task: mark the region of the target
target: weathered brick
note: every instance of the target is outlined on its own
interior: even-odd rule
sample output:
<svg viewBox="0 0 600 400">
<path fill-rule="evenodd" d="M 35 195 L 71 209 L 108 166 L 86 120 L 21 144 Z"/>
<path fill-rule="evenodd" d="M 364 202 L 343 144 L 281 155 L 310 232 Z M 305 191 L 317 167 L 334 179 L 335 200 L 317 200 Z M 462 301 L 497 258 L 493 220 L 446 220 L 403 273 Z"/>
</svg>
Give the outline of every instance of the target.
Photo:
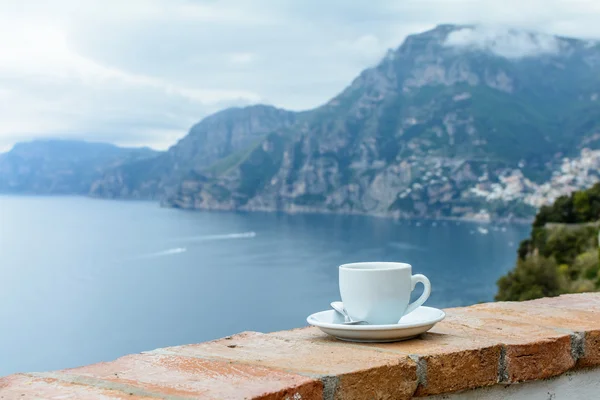
<svg viewBox="0 0 600 400">
<path fill-rule="evenodd" d="M 534 308 L 539 305 L 544 305 L 571 310 L 582 310 L 600 313 L 600 293 L 571 294 L 563 295 L 555 297 L 550 297 L 533 300 L 523 303 L 531 305 Z"/>
<path fill-rule="evenodd" d="M 576 364 L 571 351 L 571 333 L 562 331 L 552 328 L 501 318 L 501 314 L 479 312 L 465 308 L 447 310 L 447 319 L 434 327 L 432 332 L 472 338 L 480 337 L 501 343 L 503 347 L 503 354 L 500 375 L 501 381 L 513 382 L 525 380 L 542 379 L 558 375 L 572 368 Z M 532 368 L 528 365 L 528 361 L 535 361 L 538 365 Z"/>
<path fill-rule="evenodd" d="M 382 399 L 396 399 L 411 398 L 417 386 L 416 363 L 404 354 L 394 354 L 367 347 L 359 348 L 346 343 L 330 343 L 295 337 L 282 337 L 275 334 L 244 334 L 225 339 L 199 344 L 169 348 L 159 350 L 160 354 L 170 354 L 197 357 L 205 357 L 215 360 L 228 360 L 260 366 L 323 378 L 333 377 L 333 391 L 336 399 L 372 399 L 375 392 Z"/>
<path fill-rule="evenodd" d="M 571 309 L 559 307 L 536 300 L 529 302 L 504 302 L 480 304 L 462 309 L 463 313 L 476 313 L 480 315 L 487 313 L 499 319 L 507 319 L 519 323 L 538 325 L 546 327 L 565 329 L 575 332 L 580 331 L 600 330 L 600 313 L 596 311 L 578 308 Z"/>
<path fill-rule="evenodd" d="M 405 363 L 390 363 L 378 367 L 367 369 L 359 369 L 361 364 L 357 364 L 354 372 L 347 373 L 340 375 L 334 398 L 340 400 L 379 399 L 383 400 L 408 399 L 412 398 L 416 388 L 416 368 L 414 363 L 409 364 Z"/>
<path fill-rule="evenodd" d="M 549 378 L 562 374 L 572 368 L 575 364 L 570 352 L 570 337 L 561 337 L 520 344 L 512 344 L 506 346 L 506 374 L 508 378 L 508 382 L 517 382 Z"/>
<path fill-rule="evenodd" d="M 585 368 L 590 367 L 596 367 L 600 365 L 600 331 L 594 331 L 592 332 L 585 332 L 583 338 L 583 356 L 577 360 L 577 367 Z"/>
<path fill-rule="evenodd" d="M 123 357 L 112 362 L 96 364 L 62 371 L 53 377 L 72 381 L 117 388 L 127 391 L 131 388 L 139 388 L 145 392 L 166 396 L 177 396 L 183 398 L 220 399 L 256 398 L 267 399 L 282 399 L 300 396 L 304 399 L 322 399 L 322 383 L 318 380 L 278 370 L 274 370 L 256 365 L 238 364 L 225 361 L 209 360 L 199 358 L 146 353 Z"/>
<path fill-rule="evenodd" d="M 18 374 L 3 378 L 0 378 L 0 399 L 91 399 L 114 400 L 155 400 L 156 397 L 145 396 L 130 392 L 124 392 L 119 390 L 98 388 L 81 383 L 70 383 L 47 377 L 46 378 L 30 376 L 26 374 Z"/>
<path fill-rule="evenodd" d="M 594 341 L 600 334 L 600 313 L 596 311 L 580 308 L 571 309 L 554 306 L 558 299 L 581 302 L 582 295 L 564 297 L 538 300 L 527 302 L 507 302 L 482 304 L 462 309 L 466 313 L 475 313 L 479 315 L 488 315 L 495 318 L 511 321 L 522 324 L 525 318 L 528 325 L 536 325 L 557 330 L 566 333 L 572 333 L 572 347 L 578 345 L 579 338 L 582 338 L 583 349 L 572 348 L 572 355 L 577 358 L 577 366 L 594 366 L 600 364 L 600 347 Z M 552 300 L 551 303 L 545 300 Z"/>
<path fill-rule="evenodd" d="M 305 328 L 272 333 L 277 336 L 296 340 L 300 338 L 347 347 L 365 348 L 373 348 L 382 351 L 407 355 L 419 361 L 419 384 L 416 394 L 420 396 L 464 390 L 479 387 L 497 384 L 499 360 L 501 351 L 501 344 L 497 341 L 490 341 L 484 338 L 473 337 L 473 338 L 448 335 L 427 333 L 416 339 L 393 343 L 383 343 L 363 344 L 342 342 L 323 333 L 318 328 Z"/>
<path fill-rule="evenodd" d="M 423 376 L 416 394 L 420 396 L 451 392 L 492 385 L 496 383 L 498 378 L 498 369 L 501 350 L 501 345 L 484 339 L 470 338 L 439 334 L 427 333 L 418 339 L 404 342 L 385 344 L 377 344 L 376 347 L 392 351 L 400 352 L 418 357 Z"/>
</svg>

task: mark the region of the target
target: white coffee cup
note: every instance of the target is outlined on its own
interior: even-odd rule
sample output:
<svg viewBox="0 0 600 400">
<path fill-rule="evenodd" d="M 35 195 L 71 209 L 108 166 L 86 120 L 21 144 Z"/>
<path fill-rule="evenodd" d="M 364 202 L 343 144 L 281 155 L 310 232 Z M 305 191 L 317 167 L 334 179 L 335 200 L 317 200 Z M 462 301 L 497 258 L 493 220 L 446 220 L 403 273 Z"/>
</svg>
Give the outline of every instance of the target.
<svg viewBox="0 0 600 400">
<path fill-rule="evenodd" d="M 401 317 L 413 311 L 424 303 L 428 298 L 431 292 L 431 284 L 427 277 L 420 274 L 412 275 L 412 269 L 411 264 L 390 262 L 363 262 L 339 265 L 339 284 L 341 297 L 345 310 L 352 318 L 361 320 L 378 325 L 398 323 Z M 421 296 L 414 302 L 409 304 L 411 293 L 419 281 L 424 285 L 424 290 Z"/>
</svg>

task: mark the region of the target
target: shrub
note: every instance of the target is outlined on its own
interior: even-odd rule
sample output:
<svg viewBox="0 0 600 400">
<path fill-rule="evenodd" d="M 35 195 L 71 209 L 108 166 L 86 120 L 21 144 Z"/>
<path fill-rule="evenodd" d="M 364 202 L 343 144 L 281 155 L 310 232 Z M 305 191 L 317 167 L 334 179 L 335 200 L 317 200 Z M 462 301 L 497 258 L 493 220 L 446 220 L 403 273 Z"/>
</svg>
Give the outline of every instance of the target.
<svg viewBox="0 0 600 400">
<path fill-rule="evenodd" d="M 567 292 L 568 281 L 559 273 L 559 269 L 556 261 L 552 258 L 547 258 L 538 255 L 534 255 L 522 260 L 518 260 L 516 268 L 511 271 L 505 276 L 499 279 L 498 283 L 499 291 L 496 296 L 496 300 L 503 301 L 520 301 L 533 299 L 541 297 L 555 296 Z"/>
<path fill-rule="evenodd" d="M 588 190 L 575 192 L 568 196 L 560 196 L 553 205 L 542 207 L 536 216 L 529 239 L 522 241 L 518 249 L 517 266 L 497 282 L 499 289 L 496 300 L 526 300 L 540 297 L 557 295 L 563 293 L 600 290 L 600 249 L 598 249 L 598 228 L 596 222 L 600 217 L 600 182 Z M 552 222 L 556 225 L 547 225 Z"/>
</svg>

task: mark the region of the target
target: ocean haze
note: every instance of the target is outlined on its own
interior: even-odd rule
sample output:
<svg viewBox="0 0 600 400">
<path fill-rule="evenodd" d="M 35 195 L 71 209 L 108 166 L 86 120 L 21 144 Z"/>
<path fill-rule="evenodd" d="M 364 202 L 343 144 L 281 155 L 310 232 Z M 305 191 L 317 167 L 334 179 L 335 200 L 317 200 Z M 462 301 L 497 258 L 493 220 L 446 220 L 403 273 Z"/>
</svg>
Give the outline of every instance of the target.
<svg viewBox="0 0 600 400">
<path fill-rule="evenodd" d="M 21 371 L 40 371 L 71 367 L 112 359 L 127 354 L 173 345 L 200 342 L 248 330 L 264 332 L 305 326 L 308 314 L 329 308 L 329 302 L 339 299 L 337 266 L 343 263 L 369 260 L 410 262 L 415 273 L 423 273 L 431 279 L 433 290 L 427 305 L 441 307 L 460 306 L 493 299 L 496 290 L 495 281 L 514 265 L 518 243 L 529 234 L 529 227 L 523 225 L 487 226 L 488 234 L 479 233 L 477 224 L 452 221 L 409 221 L 338 215 L 290 215 L 271 213 L 194 212 L 161 208 L 151 202 L 97 200 L 78 197 L 38 197 L 0 196 L 0 319 L 5 327 L 0 334 L 0 376 Z"/>
</svg>

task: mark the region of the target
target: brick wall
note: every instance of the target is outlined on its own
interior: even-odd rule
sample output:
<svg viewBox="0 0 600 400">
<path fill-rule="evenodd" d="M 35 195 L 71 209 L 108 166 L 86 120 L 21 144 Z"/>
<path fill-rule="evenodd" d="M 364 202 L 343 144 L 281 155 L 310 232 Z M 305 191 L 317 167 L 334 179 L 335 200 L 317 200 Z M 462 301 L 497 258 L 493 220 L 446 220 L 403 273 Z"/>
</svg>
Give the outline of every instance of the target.
<svg viewBox="0 0 600 400">
<path fill-rule="evenodd" d="M 560 376 L 566 373 L 600 366 L 600 294 L 578 294 L 518 303 L 491 303 L 445 310 L 448 316 L 428 333 L 410 341 L 385 344 L 357 344 L 338 341 L 311 327 L 272 333 L 247 332 L 210 342 L 159 349 L 123 357 L 114 361 L 54 372 L 17 374 L 0 379 L 0 399 L 54 398 L 151 399 L 337 399 L 399 399 L 453 393 L 501 384 L 506 385 Z"/>
</svg>

